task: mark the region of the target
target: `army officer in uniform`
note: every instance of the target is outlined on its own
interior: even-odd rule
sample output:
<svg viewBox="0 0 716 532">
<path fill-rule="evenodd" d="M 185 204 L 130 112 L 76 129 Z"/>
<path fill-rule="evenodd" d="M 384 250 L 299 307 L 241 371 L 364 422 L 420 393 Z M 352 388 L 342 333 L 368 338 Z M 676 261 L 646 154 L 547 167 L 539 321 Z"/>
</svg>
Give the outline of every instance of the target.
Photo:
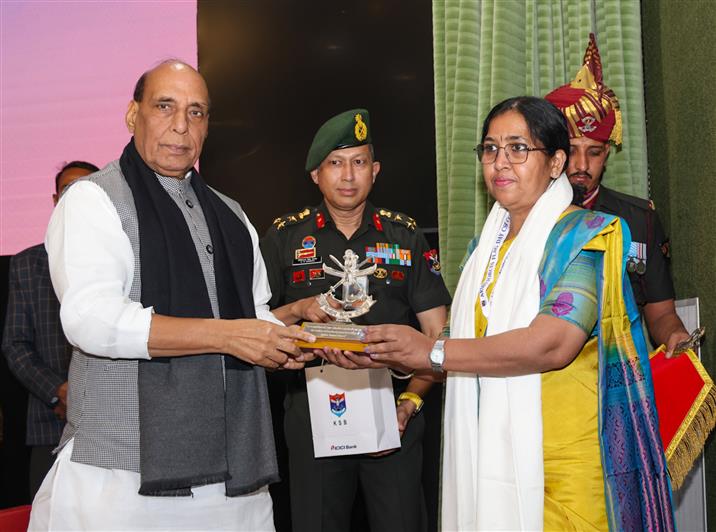
<svg viewBox="0 0 716 532">
<path fill-rule="evenodd" d="M 341 261 L 346 249 L 353 250 L 362 262 L 369 254 L 378 267 L 368 282 L 368 291 L 377 302 L 368 313 L 353 321 L 363 324 L 395 323 L 412 325 L 433 337 L 439 337 L 445 323 L 450 297 L 442 279 L 436 251 L 431 249 L 413 219 L 404 214 L 373 206 L 367 199 L 380 169 L 380 163 L 374 160 L 369 115 L 366 109 L 354 109 L 332 117 L 318 130 L 308 153 L 306 169 L 323 195 L 323 203 L 276 219 L 261 243 L 273 296 L 270 305 L 275 315 L 285 323 L 331 320 L 317 305 L 316 296 L 327 291 L 337 280 L 326 277 L 322 267 L 332 254 Z M 340 532 L 349 530 L 356 491 L 361 486 L 372 531 L 413 532 L 426 530 L 426 514 L 421 483 L 423 417 L 419 414 L 423 397 L 432 383 L 414 377 L 409 380 L 393 379 L 401 437 L 401 450 L 379 456 L 361 455 L 314 459 L 304 371 L 296 371 L 287 386 L 284 424 L 289 455 L 290 489 L 293 529 L 297 532 Z"/>
<path fill-rule="evenodd" d="M 644 316 L 649 333 L 656 345 L 665 344 L 669 357 L 675 346 L 689 336 L 675 310 L 675 293 L 669 269 L 669 242 L 651 201 L 621 193 L 604 186 L 602 180 L 611 145 L 620 150 L 622 142 L 621 113 L 616 95 L 602 82 L 602 66 L 594 35 L 590 33 L 590 42 L 585 53 L 584 64 L 573 81 L 552 91 L 545 98 L 559 108 L 567 119 L 570 136 L 570 153 L 566 172 L 575 190 L 575 203 L 585 208 L 617 215 L 626 221 L 631 231 L 632 242 L 627 261 L 627 269 L 636 301 Z"/>
</svg>

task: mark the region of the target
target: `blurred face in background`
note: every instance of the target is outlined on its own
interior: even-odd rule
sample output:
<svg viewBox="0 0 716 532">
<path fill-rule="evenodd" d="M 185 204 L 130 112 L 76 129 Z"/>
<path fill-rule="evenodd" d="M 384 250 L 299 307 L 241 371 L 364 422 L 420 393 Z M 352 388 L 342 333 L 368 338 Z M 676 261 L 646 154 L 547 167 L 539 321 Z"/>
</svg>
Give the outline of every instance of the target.
<svg viewBox="0 0 716 532">
<path fill-rule="evenodd" d="M 71 167 L 64 170 L 57 181 L 56 193 L 52 195 L 55 206 L 65 189 L 71 184 L 78 179 L 93 173 L 91 170 L 75 167 Z"/>
</svg>

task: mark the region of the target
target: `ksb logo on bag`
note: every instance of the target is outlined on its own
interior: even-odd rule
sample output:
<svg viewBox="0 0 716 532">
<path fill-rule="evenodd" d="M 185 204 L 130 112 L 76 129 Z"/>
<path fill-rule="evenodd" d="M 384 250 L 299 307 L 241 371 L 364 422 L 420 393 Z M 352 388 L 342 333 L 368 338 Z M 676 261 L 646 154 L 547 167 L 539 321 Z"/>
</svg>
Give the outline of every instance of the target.
<svg viewBox="0 0 716 532">
<path fill-rule="evenodd" d="M 345 391 L 344 393 L 329 394 L 329 399 L 331 411 L 335 416 L 339 417 L 343 415 L 346 411 Z"/>
</svg>

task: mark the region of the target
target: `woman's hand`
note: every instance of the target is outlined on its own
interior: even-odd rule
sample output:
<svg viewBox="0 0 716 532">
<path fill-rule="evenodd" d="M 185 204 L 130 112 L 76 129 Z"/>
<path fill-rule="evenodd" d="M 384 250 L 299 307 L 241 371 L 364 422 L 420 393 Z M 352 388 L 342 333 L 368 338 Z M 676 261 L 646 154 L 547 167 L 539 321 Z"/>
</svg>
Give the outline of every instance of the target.
<svg viewBox="0 0 716 532">
<path fill-rule="evenodd" d="M 359 354 L 349 351 L 342 351 L 338 349 L 326 347 L 322 350 L 314 350 L 314 354 L 323 358 L 327 361 L 337 366 L 347 369 L 361 369 L 384 368 L 388 367 L 387 364 L 374 361 L 365 354 Z"/>
<path fill-rule="evenodd" d="M 410 326 L 402 325 L 376 325 L 367 327 L 364 341 L 369 344 L 366 350 L 372 361 L 386 364 L 392 367 L 416 369 L 431 369 L 429 354 L 436 340 L 425 335 Z"/>
</svg>

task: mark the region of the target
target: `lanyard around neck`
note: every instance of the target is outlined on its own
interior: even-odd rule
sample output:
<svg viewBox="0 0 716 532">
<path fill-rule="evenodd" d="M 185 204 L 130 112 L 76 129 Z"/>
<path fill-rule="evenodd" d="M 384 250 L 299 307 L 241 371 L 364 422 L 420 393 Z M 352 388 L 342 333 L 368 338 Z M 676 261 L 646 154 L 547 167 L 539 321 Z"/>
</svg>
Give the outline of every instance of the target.
<svg viewBox="0 0 716 532">
<path fill-rule="evenodd" d="M 490 253 L 485 277 L 480 285 L 478 293 L 483 316 L 487 319 L 489 315 L 492 297 L 487 295 L 488 288 L 495 278 L 498 259 L 500 249 L 505 241 L 510 228 L 510 216 L 507 214 L 498 232 L 497 237 Z M 508 250 L 503 259 L 498 272 L 499 275 L 507 261 L 510 250 Z"/>
</svg>

